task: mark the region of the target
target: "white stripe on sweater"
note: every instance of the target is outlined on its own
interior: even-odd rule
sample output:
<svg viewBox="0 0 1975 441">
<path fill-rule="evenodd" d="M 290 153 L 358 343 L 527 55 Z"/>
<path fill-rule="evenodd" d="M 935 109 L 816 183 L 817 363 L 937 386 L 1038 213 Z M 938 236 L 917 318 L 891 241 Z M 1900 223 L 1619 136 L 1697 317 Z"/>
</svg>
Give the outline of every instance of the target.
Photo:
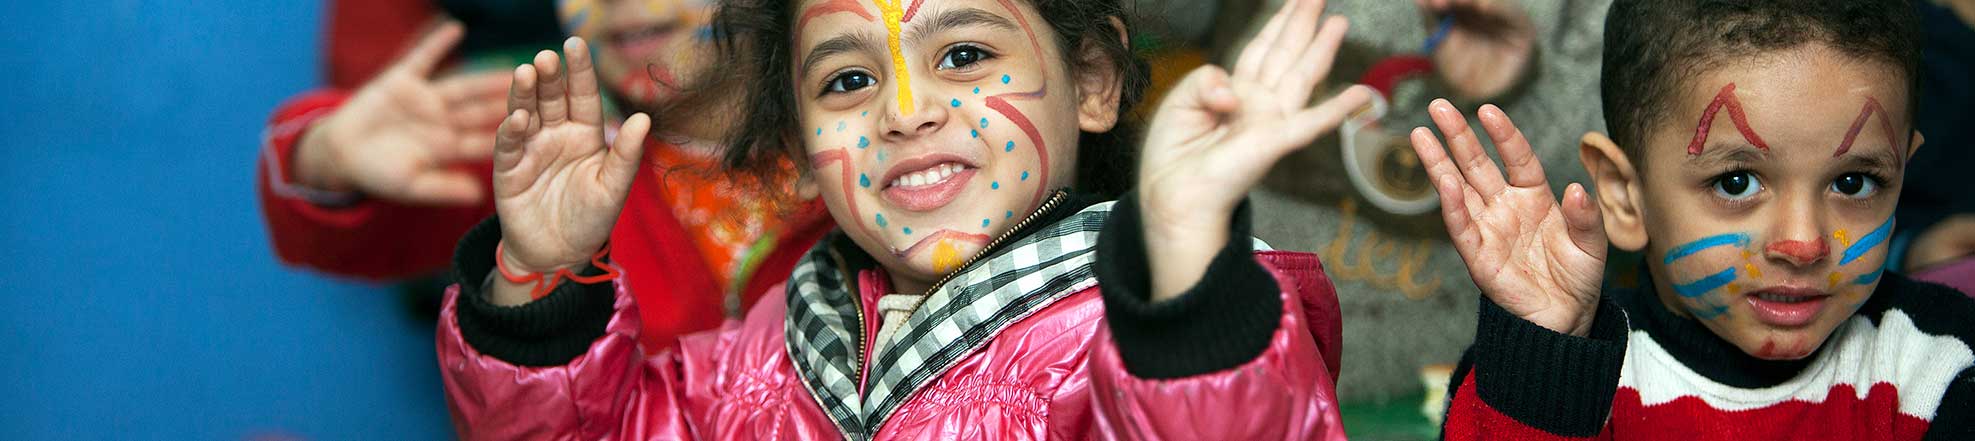
<svg viewBox="0 0 1975 441">
<path fill-rule="evenodd" d="M 1780 384 L 1760 389 L 1735 388 L 1712 381 L 1680 363 L 1645 331 L 1632 330 L 1618 386 L 1638 391 L 1644 406 L 1661 405 L 1683 396 L 1695 396 L 1713 408 L 1728 411 L 1762 408 L 1790 400 L 1822 404 L 1833 387 L 1841 383 L 1853 386 L 1857 399 L 1863 399 L 1874 384 L 1887 383 L 1898 389 L 1899 412 L 1931 422 L 1946 390 L 1956 375 L 1975 363 L 1975 351 L 1953 336 L 1927 334 L 1917 329 L 1910 318 L 1900 310 L 1890 310 L 1881 321 L 1884 327 L 1876 327 L 1864 317 L 1855 317 L 1839 327 L 1825 347 L 1800 375 Z"/>
</svg>

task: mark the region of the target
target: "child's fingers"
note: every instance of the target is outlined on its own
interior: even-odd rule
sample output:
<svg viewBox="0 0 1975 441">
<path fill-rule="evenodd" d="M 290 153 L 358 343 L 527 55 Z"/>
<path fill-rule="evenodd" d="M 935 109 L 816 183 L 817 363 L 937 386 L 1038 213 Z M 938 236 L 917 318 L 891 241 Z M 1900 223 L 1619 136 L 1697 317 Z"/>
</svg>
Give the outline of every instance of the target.
<svg viewBox="0 0 1975 441">
<path fill-rule="evenodd" d="M 406 202 L 417 204 L 451 206 L 470 205 L 479 202 L 482 197 L 482 184 L 473 174 L 442 169 L 423 172 L 415 176 L 406 184 L 405 191 L 401 196 Z"/>
<path fill-rule="evenodd" d="M 533 65 L 540 75 L 540 80 L 537 89 L 537 99 L 539 103 L 539 118 L 543 124 L 552 124 L 566 120 L 568 113 L 568 105 L 567 86 L 560 59 L 554 51 L 543 50 L 534 58 Z"/>
<path fill-rule="evenodd" d="M 1482 196 L 1493 196 L 1507 187 L 1499 170 L 1486 153 L 1479 141 L 1477 136 L 1470 128 L 1464 116 L 1451 103 L 1444 99 L 1437 99 L 1428 106 L 1431 118 L 1444 136 L 1453 158 L 1461 169 L 1468 183 Z"/>
<path fill-rule="evenodd" d="M 515 69 L 512 82 L 510 86 L 508 100 L 508 113 L 524 109 L 534 113 L 537 109 L 537 94 L 536 89 L 537 75 L 532 65 L 524 64 Z"/>
<path fill-rule="evenodd" d="M 1174 88 L 1175 93 L 1168 96 L 1160 105 L 1161 112 L 1171 111 L 1204 111 L 1218 115 L 1233 112 L 1239 109 L 1240 102 L 1231 89 L 1229 74 L 1217 66 L 1209 64 L 1197 68 L 1186 75 Z"/>
<path fill-rule="evenodd" d="M 1444 146 L 1435 137 L 1433 132 L 1424 127 L 1417 127 L 1410 133 L 1410 140 L 1416 154 L 1431 180 L 1437 184 L 1442 179 L 1451 179 L 1458 184 L 1455 193 L 1465 192 L 1476 197 L 1467 200 L 1468 204 L 1477 205 L 1473 207 L 1456 207 L 1472 215 L 1479 214 L 1481 204 L 1486 202 L 1476 194 L 1458 166 L 1449 158 Z M 1448 193 L 1443 191 L 1443 206 Z"/>
<path fill-rule="evenodd" d="M 1257 79 L 1262 65 L 1272 52 L 1285 21 L 1301 0 L 1286 0 L 1282 6 L 1256 36 L 1245 45 L 1232 73 L 1233 78 L 1239 81 L 1251 81 Z"/>
<path fill-rule="evenodd" d="M 1439 175 L 1431 177 L 1441 203 L 1441 212 L 1446 228 L 1458 254 L 1467 262 L 1476 262 L 1475 257 L 1476 251 L 1480 249 L 1482 238 L 1475 228 L 1471 212 L 1464 207 L 1469 203 L 1464 194 L 1471 194 L 1464 187 L 1459 177 L 1450 175 Z M 1417 146 L 1419 137 L 1424 136 L 1430 138 L 1431 134 L 1422 129 L 1415 131 L 1415 142 Z"/>
<path fill-rule="evenodd" d="M 1602 258 L 1606 250 L 1607 243 L 1599 209 L 1593 204 L 1587 191 L 1579 183 L 1571 183 L 1566 189 L 1564 199 L 1561 205 L 1570 238 L 1579 249 L 1588 255 Z"/>
<path fill-rule="evenodd" d="M 1270 53 L 1266 56 L 1260 69 L 1259 84 L 1272 88 L 1278 86 L 1300 61 L 1300 57 L 1312 43 L 1312 37 L 1317 34 L 1318 27 L 1321 23 L 1323 0 L 1303 0 L 1295 5 Z"/>
<path fill-rule="evenodd" d="M 1501 156 L 1509 184 L 1518 187 L 1547 187 L 1547 180 L 1541 163 L 1527 139 L 1506 114 L 1499 107 L 1489 104 L 1482 107 L 1477 113 L 1482 125 Z"/>
<path fill-rule="evenodd" d="M 509 90 L 512 79 L 512 72 L 485 72 L 445 78 L 437 81 L 435 87 L 440 95 L 447 103 L 455 105 L 493 100 L 498 100 Z"/>
<path fill-rule="evenodd" d="M 568 72 L 571 120 L 581 123 L 597 125 L 602 125 L 602 101 L 592 59 L 585 41 L 579 37 L 571 37 L 564 42 L 564 50 L 568 60 Z"/>
<path fill-rule="evenodd" d="M 455 21 L 447 20 L 425 35 L 398 61 L 396 66 L 408 72 L 421 77 L 430 75 L 460 41 L 464 34 L 463 26 Z"/>
<path fill-rule="evenodd" d="M 1294 114 L 1287 120 L 1288 124 L 1277 132 L 1281 138 L 1267 159 L 1270 163 L 1291 151 L 1307 146 L 1320 136 L 1333 131 L 1354 112 L 1369 105 L 1375 92 L 1368 86 L 1354 85 L 1314 107 L 1308 108 Z"/>
<path fill-rule="evenodd" d="M 514 168 L 520 161 L 524 153 L 524 146 L 527 139 L 531 134 L 529 130 L 531 115 L 529 109 L 516 109 L 510 113 L 496 130 L 495 137 L 494 168 L 496 173 L 506 172 Z"/>
<path fill-rule="evenodd" d="M 601 171 L 603 181 L 617 193 L 624 193 L 630 186 L 640 167 L 644 145 L 651 126 L 651 118 L 642 112 L 633 115 L 624 122 L 605 161 L 605 165 Z"/>
<path fill-rule="evenodd" d="M 1341 16 L 1332 16 L 1325 19 L 1322 28 L 1316 36 L 1314 41 L 1298 59 L 1293 77 L 1272 88 L 1280 92 L 1280 96 L 1293 103 L 1287 108 L 1292 108 L 1306 104 L 1312 92 L 1327 76 L 1331 69 L 1337 52 L 1350 26 L 1349 20 Z"/>
</svg>

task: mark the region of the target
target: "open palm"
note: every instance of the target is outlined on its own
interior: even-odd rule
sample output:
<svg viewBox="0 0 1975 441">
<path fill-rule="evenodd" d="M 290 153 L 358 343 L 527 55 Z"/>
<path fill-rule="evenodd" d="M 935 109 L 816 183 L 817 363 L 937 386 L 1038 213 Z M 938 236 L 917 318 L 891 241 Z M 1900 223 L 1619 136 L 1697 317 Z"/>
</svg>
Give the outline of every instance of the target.
<svg viewBox="0 0 1975 441">
<path fill-rule="evenodd" d="M 1478 113 L 1484 128 L 1497 148 L 1508 171 L 1507 180 L 1486 153 L 1463 115 L 1444 99 L 1431 103 L 1428 112 L 1451 146 L 1452 156 L 1425 127 L 1415 129 L 1410 138 L 1439 194 L 1444 221 L 1455 245 L 1482 293 L 1511 313 L 1557 332 L 1585 336 L 1596 311 L 1607 246 L 1598 211 L 1581 185 L 1570 184 L 1561 205 L 1552 194 L 1543 169 L 1527 140 L 1499 108 L 1485 105 Z"/>
<path fill-rule="evenodd" d="M 572 38 L 563 45 L 569 62 L 566 75 L 555 52 L 543 51 L 530 64 L 517 67 L 509 96 L 510 114 L 498 129 L 494 163 L 495 205 L 501 220 L 506 263 L 521 270 L 542 273 L 583 265 L 602 247 L 619 215 L 640 162 L 645 137 L 650 128 L 650 118 L 642 113 L 634 115 L 622 125 L 613 148 L 606 148 L 602 102 L 588 48 L 580 38 Z"/>
<path fill-rule="evenodd" d="M 1243 51 L 1231 74 L 1211 64 L 1191 72 L 1162 103 L 1151 124 L 1141 162 L 1140 187 L 1148 224 L 1206 231 L 1224 231 L 1233 209 L 1278 159 L 1334 129 L 1352 111 L 1369 103 L 1371 91 L 1357 86 L 1313 106 L 1308 105 L 1313 91 L 1328 73 L 1349 24 L 1343 17 L 1322 18 L 1323 0 L 1289 0 Z"/>
<path fill-rule="evenodd" d="M 473 175 L 454 167 L 457 163 L 485 161 L 493 150 L 492 128 L 502 120 L 501 95 L 509 81 L 507 73 L 470 74 L 432 80 L 432 73 L 461 38 L 463 32 L 457 23 L 449 23 L 423 37 L 415 47 L 363 87 L 310 133 L 322 141 L 305 147 L 301 178 L 315 187 L 336 191 L 357 191 L 380 199 L 421 204 L 474 204 L 484 199 L 484 184 Z"/>
</svg>

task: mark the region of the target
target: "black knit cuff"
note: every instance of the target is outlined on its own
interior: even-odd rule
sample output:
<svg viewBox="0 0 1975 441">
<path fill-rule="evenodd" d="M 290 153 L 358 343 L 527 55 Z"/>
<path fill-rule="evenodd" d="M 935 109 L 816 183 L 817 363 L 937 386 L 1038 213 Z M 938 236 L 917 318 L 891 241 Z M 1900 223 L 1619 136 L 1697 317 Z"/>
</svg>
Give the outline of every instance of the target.
<svg viewBox="0 0 1975 441">
<path fill-rule="evenodd" d="M 469 231 L 456 247 L 454 279 L 460 290 L 457 302 L 457 323 L 463 340 L 480 352 L 518 366 L 557 366 L 565 364 L 587 351 L 593 342 L 602 336 L 614 311 L 614 288 L 611 282 L 586 284 L 564 281 L 547 296 L 523 305 L 510 307 L 495 305 L 486 300 L 483 285 L 495 268 L 496 248 L 502 238 L 498 217 L 491 217 Z M 580 271 L 579 275 L 592 276 L 603 273 L 602 269 L 590 265 Z"/>
<path fill-rule="evenodd" d="M 1588 338 L 1558 333 L 1515 316 L 1484 296 L 1481 300 L 1476 337 L 1470 352 L 1474 357 L 1475 389 L 1484 403 L 1519 422 L 1555 435 L 1570 437 L 1591 437 L 1601 432 L 1609 416 L 1626 348 L 1627 326 L 1623 311 L 1610 298 L 1601 298 Z"/>
<path fill-rule="evenodd" d="M 1279 326 L 1282 309 L 1281 291 L 1272 276 L 1254 259 L 1247 202 L 1238 207 L 1232 219 L 1228 242 L 1212 260 L 1199 282 L 1176 299 L 1155 303 L 1150 302 L 1150 271 L 1140 211 L 1136 206 L 1136 194 L 1127 193 L 1114 205 L 1098 241 L 1095 268 L 1106 309 L 1106 316 L 1124 366 L 1132 376 L 1149 379 L 1181 378 L 1225 370 L 1246 364 L 1262 354 Z"/>
</svg>

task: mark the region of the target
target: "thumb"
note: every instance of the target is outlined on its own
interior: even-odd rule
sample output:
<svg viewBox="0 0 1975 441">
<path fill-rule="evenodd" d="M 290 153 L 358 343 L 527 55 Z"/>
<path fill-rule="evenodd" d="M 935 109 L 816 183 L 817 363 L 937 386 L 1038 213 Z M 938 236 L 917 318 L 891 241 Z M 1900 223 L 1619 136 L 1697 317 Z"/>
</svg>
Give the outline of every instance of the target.
<svg viewBox="0 0 1975 441">
<path fill-rule="evenodd" d="M 395 68 L 402 69 L 421 77 L 429 76 L 439 64 L 445 60 L 455 46 L 462 40 L 464 32 L 463 26 L 459 22 L 448 19 L 426 34 L 395 63 Z"/>
<path fill-rule="evenodd" d="M 1566 189 L 1561 209 L 1571 241 L 1586 254 L 1602 260 L 1607 250 L 1607 242 L 1599 208 L 1592 203 L 1588 194 L 1582 185 L 1573 182 Z"/>
<path fill-rule="evenodd" d="M 646 113 L 636 113 L 624 122 L 607 157 L 602 171 L 604 182 L 621 193 L 628 190 L 640 167 L 645 142 L 651 126 L 651 119 Z"/>
<path fill-rule="evenodd" d="M 1229 72 L 1215 65 L 1204 65 L 1191 72 L 1176 86 L 1175 90 L 1161 107 L 1177 110 L 1199 109 L 1216 114 L 1230 113 L 1239 109 L 1240 102 L 1232 90 Z"/>
<path fill-rule="evenodd" d="M 402 197 L 405 202 L 428 205 L 453 206 L 471 205 L 480 202 L 484 192 L 482 188 L 483 183 L 472 174 L 456 170 L 441 169 L 421 171 L 408 182 Z"/>
</svg>

